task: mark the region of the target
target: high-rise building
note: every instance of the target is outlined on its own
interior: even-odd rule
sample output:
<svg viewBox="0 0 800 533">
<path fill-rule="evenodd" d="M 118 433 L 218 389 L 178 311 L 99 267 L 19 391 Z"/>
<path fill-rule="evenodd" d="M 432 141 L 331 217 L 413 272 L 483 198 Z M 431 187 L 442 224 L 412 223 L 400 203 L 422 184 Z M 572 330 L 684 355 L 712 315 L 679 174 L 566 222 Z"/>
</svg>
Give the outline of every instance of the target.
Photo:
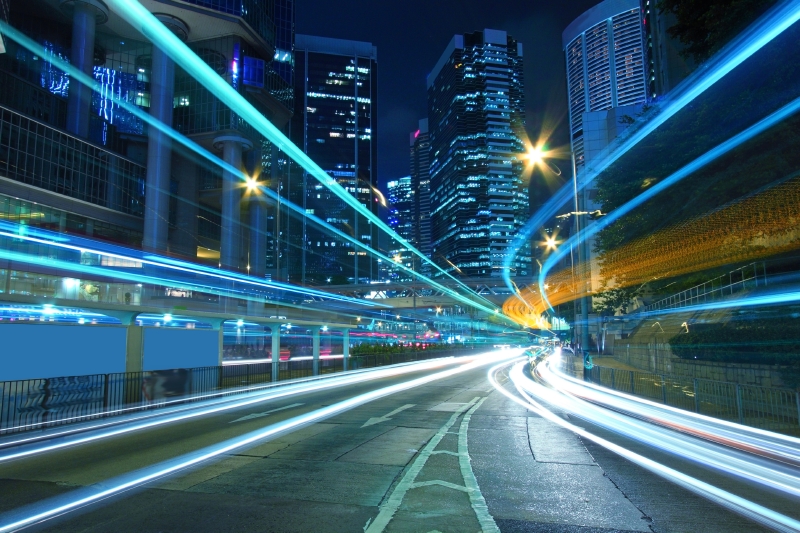
<svg viewBox="0 0 800 533">
<path fill-rule="evenodd" d="M 249 175 L 260 175 L 265 139 L 161 50 L 101 0 L 81 1 L 33 0 L 13 6 L 9 22 L 42 47 L 42 53 L 28 50 L 5 37 L 9 53 L 0 56 L 0 121 L 5 132 L 0 150 L 9 155 L 0 162 L 0 212 L 36 212 L 31 224 L 194 259 L 201 259 L 259 277 L 266 275 L 270 205 L 244 198 L 240 175 L 226 174 L 186 153 L 156 128 L 145 128 L 144 121 L 111 98 L 112 94 L 186 136 Z M 280 32 L 290 51 L 293 26 L 280 19 L 293 10 L 293 0 L 243 0 L 236 2 L 189 0 L 178 3 L 156 0 L 147 4 L 156 17 L 240 94 L 279 128 L 287 126 L 292 110 L 292 85 L 274 69 Z M 96 89 L 76 82 L 56 65 L 59 58 L 96 80 Z M 36 155 L 43 145 L 36 139 L 47 139 L 47 158 Z"/>
<path fill-rule="evenodd" d="M 428 118 L 419 120 L 419 128 L 410 134 L 410 171 L 411 185 L 415 194 L 414 217 L 415 223 L 414 244 L 426 257 L 431 258 L 431 222 L 430 217 L 431 205 L 430 174 L 430 137 L 428 129 Z M 430 264 L 420 262 L 419 268 L 421 273 L 426 275 L 430 274 Z"/>
<path fill-rule="evenodd" d="M 657 6 L 647 0 L 640 0 L 646 29 L 646 47 L 649 71 L 648 76 L 648 90 L 650 98 L 656 98 L 669 92 L 689 75 L 695 67 L 694 62 L 681 56 L 681 52 L 685 46 L 677 39 L 669 35 L 667 29 L 677 23 L 677 18 L 672 12 L 659 10 Z"/>
<path fill-rule="evenodd" d="M 639 0 L 605 0 L 584 13 L 569 25 L 561 36 L 566 57 L 571 143 L 579 173 L 585 162 L 585 142 L 584 113 L 644 103 L 648 97 L 646 42 L 644 20 L 641 13 Z"/>
<path fill-rule="evenodd" d="M 529 217 L 528 192 L 522 181 L 524 145 L 523 53 L 521 44 L 503 31 L 487 29 L 468 34 L 454 36 L 427 79 L 429 109 L 432 258 L 442 269 L 455 275 L 476 278 L 501 276 L 514 236 Z M 530 250 L 525 248 L 516 257 L 511 275 L 530 276 Z"/>
<path fill-rule="evenodd" d="M 387 186 L 387 196 L 389 207 L 389 226 L 412 245 L 416 246 L 417 226 L 416 219 L 417 203 L 416 194 L 411 176 L 407 176 L 396 180 L 388 181 Z M 408 268 L 414 269 L 414 256 L 407 248 L 393 241 L 394 245 L 389 250 L 390 257 L 397 263 L 401 263 Z M 392 273 L 393 278 L 400 281 L 412 280 L 412 276 L 405 271 L 396 269 Z"/>
<path fill-rule="evenodd" d="M 295 110 L 291 130 L 292 140 L 327 173 L 364 205 L 377 212 L 375 189 L 377 182 L 377 49 L 369 43 L 297 34 L 295 45 Z M 297 266 L 291 269 L 301 275 L 297 282 L 322 283 L 330 279 L 332 283 L 361 282 L 377 279 L 376 263 L 367 253 L 346 240 L 314 227 L 309 221 L 294 229 L 291 238 L 303 246 L 293 248 L 291 263 Z M 302 192 L 303 205 L 307 213 L 317 216 L 344 233 L 354 237 L 370 247 L 376 242 L 376 228 L 312 177 L 303 173 L 296 183 Z"/>
</svg>

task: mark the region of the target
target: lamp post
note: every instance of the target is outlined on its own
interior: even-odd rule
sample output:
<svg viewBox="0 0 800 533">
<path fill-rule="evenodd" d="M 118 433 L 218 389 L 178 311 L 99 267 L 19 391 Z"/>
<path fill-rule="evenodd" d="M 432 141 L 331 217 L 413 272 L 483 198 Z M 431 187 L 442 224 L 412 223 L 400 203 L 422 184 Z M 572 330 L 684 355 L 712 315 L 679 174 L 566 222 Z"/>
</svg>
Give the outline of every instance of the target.
<svg viewBox="0 0 800 533">
<path fill-rule="evenodd" d="M 578 264 L 584 264 L 588 257 L 587 249 L 585 248 L 586 244 L 581 237 L 582 229 L 582 225 L 580 215 L 584 213 L 584 201 L 583 194 L 579 195 L 576 162 L 574 151 L 569 152 L 571 160 L 574 203 L 574 221 L 577 239 Z M 588 351 L 589 347 L 589 336 L 588 325 L 589 305 L 586 287 L 582 287 L 585 290 L 578 292 L 583 295 L 579 297 L 580 305 L 580 320 L 577 319 L 578 312 L 576 308 L 576 329 L 580 324 L 580 336 L 581 348 Z M 534 147 L 528 152 L 528 157 L 534 164 L 538 163 L 545 164 L 545 153 L 541 147 Z M 583 282 L 586 284 L 592 281 L 588 279 Z M 574 260 L 573 262 L 573 276 L 574 274 Z M 561 174 L 559 170 L 556 174 Z"/>
</svg>

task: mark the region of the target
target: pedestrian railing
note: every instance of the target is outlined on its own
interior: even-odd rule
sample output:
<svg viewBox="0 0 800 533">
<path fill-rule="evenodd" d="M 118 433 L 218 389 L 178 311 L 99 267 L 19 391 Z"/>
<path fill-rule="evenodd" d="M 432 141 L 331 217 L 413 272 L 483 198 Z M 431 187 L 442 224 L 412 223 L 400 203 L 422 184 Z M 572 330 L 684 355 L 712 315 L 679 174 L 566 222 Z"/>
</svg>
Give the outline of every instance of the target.
<svg viewBox="0 0 800 533">
<path fill-rule="evenodd" d="M 724 299 L 744 290 L 767 286 L 766 265 L 762 262 L 755 262 L 696 286 L 685 290 L 638 309 L 634 314 L 638 314 L 693 306 Z"/>
<path fill-rule="evenodd" d="M 584 380 L 619 391 L 646 398 L 671 406 L 713 417 L 767 430 L 793 435 L 800 435 L 800 392 L 791 389 L 771 388 L 704 379 L 683 377 L 596 366 L 582 371 Z M 565 356 L 565 372 L 576 375 L 570 358 Z"/>
<path fill-rule="evenodd" d="M 134 372 L 0 382 L 0 435 L 72 423 L 116 415 L 126 412 L 154 409 L 168 405 L 198 401 L 213 395 L 235 394 L 260 385 L 268 386 L 272 381 L 272 362 L 142 372 Z M 459 348 L 452 350 L 433 350 L 406 352 L 396 354 L 352 356 L 348 361 L 348 370 L 354 370 L 472 353 L 472 348 Z M 313 359 L 282 361 L 278 363 L 278 382 L 313 377 Z M 325 358 L 319 360 L 319 375 L 344 372 L 344 358 Z"/>
</svg>

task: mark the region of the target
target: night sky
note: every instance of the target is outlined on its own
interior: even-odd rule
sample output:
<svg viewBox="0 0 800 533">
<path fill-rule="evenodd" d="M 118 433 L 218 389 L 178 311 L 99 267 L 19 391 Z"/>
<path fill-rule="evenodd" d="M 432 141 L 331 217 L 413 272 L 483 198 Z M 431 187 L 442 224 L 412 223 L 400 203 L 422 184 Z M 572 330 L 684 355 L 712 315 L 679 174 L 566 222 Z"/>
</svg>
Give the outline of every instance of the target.
<svg viewBox="0 0 800 533">
<path fill-rule="evenodd" d="M 427 114 L 426 78 L 454 34 L 490 28 L 504 30 L 523 43 L 528 135 L 533 139 L 539 138 L 541 132 L 551 131 L 549 147 L 565 146 L 568 142 L 565 69 L 560 35 L 569 23 L 601 0 L 306 0 L 296 0 L 296 33 L 370 42 L 378 47 L 379 83 L 378 107 L 379 162 L 378 177 L 382 189 L 387 181 L 409 174 L 409 156 L 408 135 Z"/>
</svg>

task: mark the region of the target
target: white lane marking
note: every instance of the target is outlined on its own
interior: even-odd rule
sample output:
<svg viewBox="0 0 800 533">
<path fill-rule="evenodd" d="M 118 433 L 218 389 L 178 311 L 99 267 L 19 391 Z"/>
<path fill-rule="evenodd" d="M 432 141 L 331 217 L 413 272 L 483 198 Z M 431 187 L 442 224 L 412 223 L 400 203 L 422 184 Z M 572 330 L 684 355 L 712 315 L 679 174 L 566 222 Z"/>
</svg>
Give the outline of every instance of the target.
<svg viewBox="0 0 800 533">
<path fill-rule="evenodd" d="M 38 502 L 10 512 L 0 515 L 0 533 L 9 533 L 95 503 L 182 470 L 194 466 L 244 447 L 258 443 L 281 434 L 287 433 L 377 399 L 478 368 L 498 359 L 497 357 L 484 361 L 476 356 L 471 362 L 458 367 L 375 390 L 258 430 L 188 454 L 89 486 Z M 442 434 L 456 421 L 457 413 L 451 423 L 440 430 Z"/>
<path fill-rule="evenodd" d="M 470 402 L 464 405 L 460 411 L 453 413 L 447 423 L 431 438 L 390 496 L 385 504 L 381 507 L 380 512 L 365 533 L 382 533 L 388 525 L 399 508 L 406 494 L 410 489 L 416 478 L 435 449 L 449 430 L 455 423 L 461 414 L 478 400 L 477 397 Z"/>
<path fill-rule="evenodd" d="M 458 457 L 460 456 L 460 453 L 447 450 L 439 450 L 432 452 L 431 455 L 442 454 L 447 454 L 452 455 Z"/>
<path fill-rule="evenodd" d="M 471 467 L 470 458 L 468 454 L 467 436 L 469 424 L 473 413 L 481 406 L 487 397 L 483 397 L 470 409 L 463 418 L 460 426 L 458 443 L 460 468 L 470 500 L 471 505 L 481 526 L 482 533 L 500 533 L 499 528 L 488 510 L 488 507 L 478 485 L 477 480 Z"/>
<path fill-rule="evenodd" d="M 467 487 L 440 480 L 431 480 L 429 481 L 413 483 L 409 488 L 419 488 L 421 487 L 437 485 L 456 490 L 463 492 L 469 492 Z"/>
<path fill-rule="evenodd" d="M 390 416 L 391 417 L 401 412 L 413 407 L 417 404 L 407 404 L 392 411 L 381 417 L 372 417 L 360 427 L 362 428 L 380 423 L 391 420 Z"/>
<path fill-rule="evenodd" d="M 270 414 L 292 408 L 304 405 L 303 403 L 296 403 L 268 411 L 259 413 L 254 413 L 245 416 L 233 421 L 228 423 L 232 423 L 249 420 L 267 416 Z"/>
</svg>

